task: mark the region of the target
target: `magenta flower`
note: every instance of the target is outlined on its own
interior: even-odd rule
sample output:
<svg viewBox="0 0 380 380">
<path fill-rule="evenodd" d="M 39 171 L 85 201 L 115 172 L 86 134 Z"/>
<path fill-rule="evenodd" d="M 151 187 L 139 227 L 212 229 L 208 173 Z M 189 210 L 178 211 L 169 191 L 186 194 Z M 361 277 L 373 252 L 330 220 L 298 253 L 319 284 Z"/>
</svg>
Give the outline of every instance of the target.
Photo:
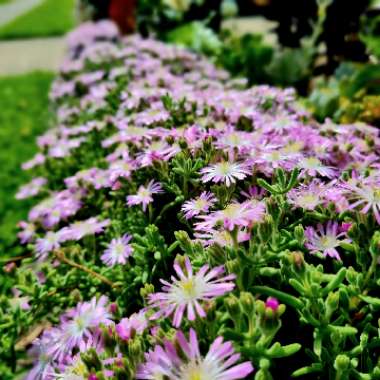
<svg viewBox="0 0 380 380">
<path fill-rule="evenodd" d="M 96 217 L 92 217 L 88 219 L 83 221 L 77 221 L 73 223 L 69 226 L 62 229 L 61 235 L 61 241 L 74 240 L 81 240 L 84 236 L 97 234 L 103 232 L 104 228 L 112 222 L 108 219 L 101 221 L 99 221 Z"/>
<path fill-rule="evenodd" d="M 152 179 L 147 186 L 148 187 L 140 186 L 136 195 L 133 195 L 127 196 L 127 205 L 130 206 L 141 204 L 143 205 L 143 211 L 145 212 L 148 204 L 149 204 L 154 201 L 152 195 L 155 194 L 163 193 L 163 190 L 160 183 L 155 183 Z"/>
<path fill-rule="evenodd" d="M 128 340 L 133 337 L 134 333 L 142 334 L 148 326 L 148 321 L 145 315 L 145 311 L 141 310 L 140 312 L 132 314 L 129 318 L 124 318 L 117 324 L 115 329 L 118 336 L 123 340 Z"/>
<path fill-rule="evenodd" d="M 228 380 L 243 379 L 247 377 L 254 369 L 251 363 L 247 361 L 240 364 L 236 364 L 240 358 L 240 354 L 235 353 L 231 342 L 224 342 L 222 337 L 216 338 L 210 347 L 208 353 L 204 356 L 201 355 L 196 332 L 191 328 L 188 341 L 181 331 L 178 331 L 176 337 L 176 344 L 166 340 L 163 346 L 157 345 L 152 350 L 145 354 L 146 362 L 138 367 L 136 378 L 149 380 L 163 378 L 178 380 L 187 379 Z"/>
<path fill-rule="evenodd" d="M 27 184 L 21 187 L 17 193 L 15 197 L 17 198 L 15 199 L 24 199 L 35 196 L 40 193 L 40 192 L 43 187 L 47 182 L 46 178 L 41 177 L 37 177 L 32 180 Z"/>
<path fill-rule="evenodd" d="M 185 272 L 181 267 L 178 262 L 174 262 L 174 270 L 179 278 L 171 277 L 172 283 L 162 279 L 160 280 L 164 285 L 161 292 L 149 295 L 149 303 L 150 307 L 159 309 L 152 317 L 153 320 L 163 316 L 168 317 L 174 313 L 173 320 L 173 324 L 176 328 L 180 326 L 185 310 L 187 310 L 187 316 L 190 321 L 195 320 L 197 314 L 201 317 L 205 317 L 206 314 L 199 301 L 208 301 L 231 291 L 235 285 L 231 281 L 236 277 L 233 275 L 222 276 L 224 272 L 224 266 L 217 267 L 210 270 L 208 265 L 202 266 L 198 272 L 194 273 L 188 256 L 185 259 Z"/>
<path fill-rule="evenodd" d="M 307 227 L 305 231 L 306 241 L 305 246 L 309 249 L 311 253 L 321 253 L 324 257 L 329 256 L 338 260 L 342 260 L 341 259 L 338 252 L 335 248 L 339 247 L 342 242 L 350 242 L 349 238 L 341 240 L 340 238 L 347 235 L 345 231 L 340 232 L 339 226 L 337 222 L 329 221 L 325 227 L 319 223 L 316 230 L 312 227 Z"/>
<path fill-rule="evenodd" d="M 278 300 L 276 298 L 272 297 L 268 297 L 268 298 L 265 303 L 266 308 L 269 308 L 273 310 L 273 311 L 277 311 L 280 304 Z"/>
<path fill-rule="evenodd" d="M 101 257 L 102 262 L 108 266 L 114 267 L 117 264 L 125 265 L 127 261 L 127 259 L 131 254 L 133 250 L 131 246 L 128 244 L 132 237 L 126 233 L 123 237 L 116 238 L 111 241 Z"/>
<path fill-rule="evenodd" d="M 212 165 L 205 168 L 201 169 L 200 173 L 203 174 L 202 179 L 203 182 L 207 182 L 211 181 L 215 183 L 221 182 L 225 183 L 227 187 L 236 182 L 236 180 L 241 180 L 251 173 L 245 164 L 224 161 Z"/>
<path fill-rule="evenodd" d="M 202 213 L 206 213 L 213 206 L 217 200 L 213 194 L 209 192 L 203 191 L 199 197 L 190 200 L 185 202 L 181 208 L 184 213 L 185 219 L 190 219 Z"/>
</svg>

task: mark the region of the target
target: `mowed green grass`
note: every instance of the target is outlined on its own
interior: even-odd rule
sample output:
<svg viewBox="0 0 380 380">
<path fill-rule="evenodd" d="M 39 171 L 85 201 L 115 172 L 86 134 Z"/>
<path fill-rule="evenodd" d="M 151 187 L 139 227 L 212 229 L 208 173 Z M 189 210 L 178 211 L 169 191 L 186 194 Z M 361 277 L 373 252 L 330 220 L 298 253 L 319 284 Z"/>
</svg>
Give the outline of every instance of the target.
<svg viewBox="0 0 380 380">
<path fill-rule="evenodd" d="M 40 5 L 34 8 L 7 24 L 0 27 L 0 39 L 14 39 L 56 36 L 65 34 L 75 26 L 75 0 L 44 0 Z"/>
<path fill-rule="evenodd" d="M 38 72 L 24 75 L 11 77 L 0 77 L 0 202 L 0 260 L 11 255 L 16 255 L 18 252 L 16 235 L 17 231 L 16 223 L 27 216 L 28 209 L 31 205 L 31 200 L 19 201 L 14 198 L 19 186 L 31 180 L 31 174 L 21 170 L 20 165 L 31 158 L 37 152 L 36 137 L 44 132 L 48 128 L 50 114 L 49 109 L 48 93 L 54 74 L 45 72 Z"/>
</svg>

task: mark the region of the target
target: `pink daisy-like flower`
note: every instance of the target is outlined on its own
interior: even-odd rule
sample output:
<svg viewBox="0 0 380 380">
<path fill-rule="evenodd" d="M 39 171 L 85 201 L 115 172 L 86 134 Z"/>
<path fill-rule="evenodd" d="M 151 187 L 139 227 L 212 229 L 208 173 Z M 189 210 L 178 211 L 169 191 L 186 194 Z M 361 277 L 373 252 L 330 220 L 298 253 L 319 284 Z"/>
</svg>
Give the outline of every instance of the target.
<svg viewBox="0 0 380 380">
<path fill-rule="evenodd" d="M 52 336 L 49 352 L 52 356 L 60 361 L 66 355 L 70 353 L 73 349 L 77 349 L 81 352 L 85 351 L 93 343 L 99 340 L 99 329 L 100 325 L 110 326 L 113 322 L 107 306 L 108 300 L 107 296 L 101 296 L 97 301 L 96 296 L 88 302 L 79 303 L 75 308 L 68 311 L 63 317 L 59 327 L 51 330 Z"/>
<path fill-rule="evenodd" d="M 37 153 L 32 159 L 22 164 L 22 166 L 21 166 L 23 170 L 29 170 L 37 166 L 41 165 L 46 161 L 46 157 L 41 153 Z"/>
<path fill-rule="evenodd" d="M 311 253 L 321 253 L 324 257 L 329 256 L 338 260 L 342 260 L 341 259 L 338 252 L 335 248 L 339 247 L 342 242 L 350 242 L 349 238 L 341 240 L 340 238 L 347 235 L 345 231 L 341 231 L 337 222 L 329 221 L 325 227 L 321 224 L 317 224 L 317 230 L 312 227 L 306 227 L 305 232 L 306 241 L 305 246 L 309 249 Z"/>
<path fill-rule="evenodd" d="M 320 175 L 324 177 L 333 178 L 336 174 L 336 170 L 335 170 L 331 167 L 330 167 L 323 165 L 321 161 L 316 157 L 305 157 L 300 160 L 297 165 L 301 170 L 301 175 L 305 175 L 306 174 L 310 176 L 314 177 L 319 174 Z"/>
<path fill-rule="evenodd" d="M 103 255 L 101 257 L 102 262 L 108 266 L 114 267 L 117 263 L 122 265 L 126 264 L 128 258 L 131 254 L 133 250 L 131 246 L 128 244 L 132 238 L 132 235 L 125 234 L 124 236 L 117 238 L 113 239 L 109 244 Z"/>
<path fill-rule="evenodd" d="M 115 329 L 118 336 L 123 340 L 128 340 L 133 337 L 133 333 L 142 334 L 148 326 L 148 321 L 145 314 L 145 310 L 142 310 L 137 313 L 132 314 L 129 318 L 124 318 L 117 324 Z"/>
<path fill-rule="evenodd" d="M 25 221 L 20 221 L 17 226 L 21 228 L 21 230 L 17 235 L 20 240 L 21 244 L 25 244 L 30 242 L 32 241 L 36 231 L 36 226 L 32 223 L 28 223 Z"/>
<path fill-rule="evenodd" d="M 38 177 L 33 179 L 27 184 L 22 186 L 17 193 L 15 197 L 20 200 L 20 199 L 24 199 L 35 196 L 36 195 L 40 192 L 43 186 L 47 184 L 47 179 L 42 177 Z"/>
<path fill-rule="evenodd" d="M 208 229 L 210 230 L 194 233 L 195 237 L 200 240 L 201 243 L 205 246 L 209 246 L 214 244 L 218 244 L 222 247 L 234 247 L 234 240 L 230 232 L 224 229 L 220 230 Z M 237 236 L 237 242 L 240 243 L 250 240 L 250 233 L 243 229 L 243 230 L 238 231 Z"/>
<path fill-rule="evenodd" d="M 263 202 L 253 200 L 249 200 L 242 203 L 232 202 L 225 209 L 216 211 L 208 215 L 200 216 L 203 220 L 203 221 L 195 225 L 196 230 L 207 230 L 214 227 L 219 223 L 223 223 L 224 228 L 231 231 L 236 227 L 251 227 L 253 223 L 260 222 L 266 214 L 266 208 Z"/>
<path fill-rule="evenodd" d="M 189 380 L 193 379 L 206 380 L 228 380 L 243 379 L 255 370 L 251 363 L 247 361 L 240 364 L 236 364 L 240 358 L 240 354 L 235 353 L 232 342 L 224 342 L 222 337 L 216 338 L 210 347 L 208 353 L 204 356 L 201 355 L 196 332 L 190 328 L 189 341 L 180 330 L 176 335 L 176 344 L 169 341 L 165 341 L 163 346 L 157 345 L 145 355 L 146 362 L 138 367 L 136 378 L 150 380 L 161 378 L 165 378 L 173 380 Z"/>
<path fill-rule="evenodd" d="M 297 188 L 292 189 L 287 195 L 288 202 L 295 207 L 303 208 L 305 210 L 315 210 L 316 207 L 324 203 L 323 195 L 325 188 L 320 182 L 314 181 L 307 185 L 302 185 Z"/>
<path fill-rule="evenodd" d="M 360 213 L 366 214 L 370 210 L 372 210 L 376 220 L 379 225 L 380 223 L 380 180 L 363 180 L 360 185 L 358 184 L 345 184 L 344 188 L 348 190 L 350 199 L 355 201 L 348 207 L 351 209 L 357 208 L 358 206 L 362 206 Z"/>
<path fill-rule="evenodd" d="M 99 221 L 96 217 L 92 217 L 88 219 L 83 221 L 78 221 L 73 223 L 69 226 L 62 229 L 61 236 L 61 241 L 74 240 L 81 240 L 84 236 L 97 234 L 103 232 L 104 228 L 109 225 L 111 221 L 108 219 L 101 221 Z"/>
<path fill-rule="evenodd" d="M 136 195 L 131 195 L 127 196 L 127 205 L 130 206 L 141 204 L 143 205 L 143 211 L 145 212 L 148 204 L 154 201 L 152 195 L 155 194 L 163 193 L 163 190 L 160 183 L 155 183 L 152 179 L 147 186 L 148 187 L 140 186 Z"/>
<path fill-rule="evenodd" d="M 207 182 L 211 181 L 215 183 L 221 182 L 225 182 L 227 187 L 236 182 L 236 180 L 240 180 L 244 179 L 247 175 L 251 174 L 250 170 L 248 169 L 246 165 L 240 163 L 234 162 L 223 161 L 212 165 L 205 168 L 201 169 L 200 173 L 203 174 L 202 179 L 203 182 Z"/>
<path fill-rule="evenodd" d="M 41 261 L 45 260 L 49 253 L 56 249 L 60 247 L 61 236 L 62 237 L 61 231 L 56 232 L 50 231 L 49 230 L 43 238 L 38 238 L 36 241 L 35 247 L 36 251 L 36 255 L 40 261 Z"/>
<path fill-rule="evenodd" d="M 181 267 L 178 262 L 174 262 L 174 270 L 179 278 L 171 277 L 172 283 L 161 279 L 161 281 L 164 285 L 161 292 L 149 295 L 149 303 L 150 307 L 159 309 L 152 317 L 153 320 L 163 316 L 168 317 L 174 313 L 173 324 L 176 327 L 180 326 L 185 310 L 187 310 L 187 316 L 190 321 L 195 320 L 197 314 L 201 317 L 205 317 L 206 314 L 199 301 L 207 301 L 231 291 L 235 285 L 231 281 L 236 277 L 233 275 L 222 276 L 224 272 L 224 266 L 217 267 L 210 270 L 208 265 L 202 266 L 198 272 L 194 273 L 188 256 L 185 259 L 185 272 Z"/>
<path fill-rule="evenodd" d="M 215 204 L 216 200 L 215 196 L 210 192 L 202 192 L 200 196 L 194 199 L 185 202 L 181 208 L 184 213 L 186 219 L 190 219 L 202 213 L 206 212 Z"/>
</svg>

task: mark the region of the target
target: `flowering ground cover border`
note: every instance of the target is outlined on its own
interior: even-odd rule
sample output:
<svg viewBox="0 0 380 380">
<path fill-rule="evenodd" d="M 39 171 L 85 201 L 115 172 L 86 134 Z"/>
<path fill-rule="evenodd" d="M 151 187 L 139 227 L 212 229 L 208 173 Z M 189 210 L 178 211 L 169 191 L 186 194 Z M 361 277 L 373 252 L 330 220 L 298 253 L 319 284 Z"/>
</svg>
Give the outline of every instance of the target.
<svg viewBox="0 0 380 380">
<path fill-rule="evenodd" d="M 309 375 L 316 379 L 377 379 L 380 373 L 376 349 L 379 344 L 378 258 L 380 253 L 379 146 L 378 129 L 362 124 L 338 125 L 328 121 L 319 125 L 297 103 L 293 91 L 264 86 L 247 88 L 244 79 L 234 79 L 205 59 L 180 48 L 136 36 L 121 38 L 112 23 L 84 24 L 68 37 L 68 56 L 51 90 L 51 99 L 56 108 L 56 126 L 38 139 L 40 152 L 22 166 L 36 175 L 33 180 L 18 191 L 17 198 L 37 197 L 26 221 L 21 222 L 19 236 L 28 257 L 19 264 L 11 261 L 5 269 L 18 277 L 12 296 L 1 305 L 12 310 L 1 325 L 16 332 L 16 350 L 21 352 L 31 344 L 35 364 L 26 379 L 236 379 L 282 379 Z M 23 353 L 5 359 L 18 371 L 23 361 L 11 362 Z"/>
</svg>

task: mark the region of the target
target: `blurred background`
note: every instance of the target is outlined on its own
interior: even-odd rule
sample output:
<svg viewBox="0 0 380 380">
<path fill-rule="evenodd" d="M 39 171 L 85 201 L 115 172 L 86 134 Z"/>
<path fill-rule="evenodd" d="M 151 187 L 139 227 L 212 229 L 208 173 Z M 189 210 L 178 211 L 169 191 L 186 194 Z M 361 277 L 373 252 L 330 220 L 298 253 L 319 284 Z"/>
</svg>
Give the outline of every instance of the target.
<svg viewBox="0 0 380 380">
<path fill-rule="evenodd" d="M 380 0 L 0 0 L 0 166 L 0 250 L 17 249 L 15 237 L 16 222 L 24 217 L 28 203 L 13 200 L 19 184 L 27 181 L 27 174 L 20 172 L 20 164 L 35 153 L 35 137 L 47 129 L 52 119 L 48 98 L 49 87 L 63 59 L 65 50 L 65 35 L 79 23 L 106 18 L 114 20 L 125 34 L 137 32 L 155 37 L 168 42 L 180 44 L 207 56 L 234 76 L 247 78 L 250 85 L 263 84 L 295 88 L 300 96 L 300 106 L 305 107 L 320 121 L 328 117 L 342 123 L 364 122 L 380 126 Z"/>
</svg>

